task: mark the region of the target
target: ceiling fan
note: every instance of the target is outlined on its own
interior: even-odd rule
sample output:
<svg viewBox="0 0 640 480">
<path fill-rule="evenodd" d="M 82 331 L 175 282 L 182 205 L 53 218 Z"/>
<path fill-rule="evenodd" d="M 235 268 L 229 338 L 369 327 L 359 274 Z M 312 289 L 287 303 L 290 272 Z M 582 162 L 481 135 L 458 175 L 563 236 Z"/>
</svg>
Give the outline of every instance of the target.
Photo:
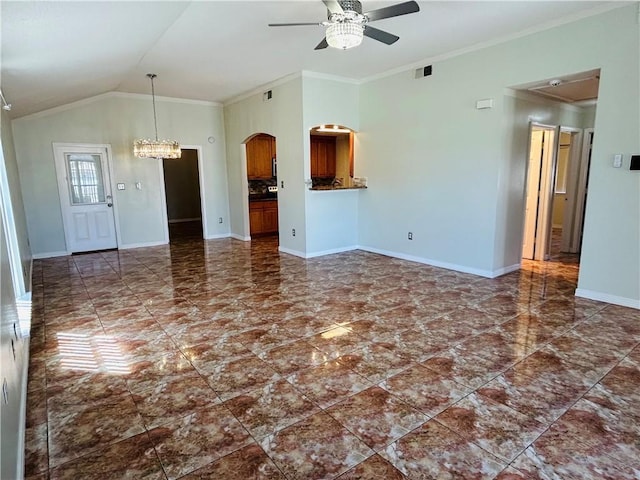
<svg viewBox="0 0 640 480">
<path fill-rule="evenodd" d="M 419 5 L 414 1 L 409 1 L 363 13 L 361 2 L 357 0 L 322 0 L 327 8 L 327 21 L 312 23 L 269 23 L 270 27 L 293 26 L 322 26 L 327 27 L 325 38 L 316 46 L 315 50 L 325 49 L 329 46 L 341 49 L 346 49 L 358 46 L 362 41 L 363 35 L 389 45 L 394 43 L 400 38 L 388 32 L 371 27 L 368 23 L 374 21 L 419 12 Z"/>
</svg>

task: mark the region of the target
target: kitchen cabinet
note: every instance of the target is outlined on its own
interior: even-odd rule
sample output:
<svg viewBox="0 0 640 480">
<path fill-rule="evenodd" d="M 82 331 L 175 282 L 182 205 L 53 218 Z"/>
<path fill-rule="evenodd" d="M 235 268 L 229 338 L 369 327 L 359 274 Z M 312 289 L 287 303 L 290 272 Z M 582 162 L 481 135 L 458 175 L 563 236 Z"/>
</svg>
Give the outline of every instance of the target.
<svg viewBox="0 0 640 480">
<path fill-rule="evenodd" d="M 326 178 L 335 177 L 336 173 L 336 138 L 333 136 L 327 136 L 311 135 L 311 178 Z"/>
<path fill-rule="evenodd" d="M 275 142 L 275 138 L 266 134 L 259 134 L 252 138 L 246 145 L 247 167 L 247 173 L 248 179 L 269 179 L 273 178 L 273 163 L 276 156 Z"/>
<path fill-rule="evenodd" d="M 266 201 L 254 201 L 249 203 L 250 235 L 256 235 L 278 233 L 278 207 L 277 200 L 268 200 Z"/>
</svg>

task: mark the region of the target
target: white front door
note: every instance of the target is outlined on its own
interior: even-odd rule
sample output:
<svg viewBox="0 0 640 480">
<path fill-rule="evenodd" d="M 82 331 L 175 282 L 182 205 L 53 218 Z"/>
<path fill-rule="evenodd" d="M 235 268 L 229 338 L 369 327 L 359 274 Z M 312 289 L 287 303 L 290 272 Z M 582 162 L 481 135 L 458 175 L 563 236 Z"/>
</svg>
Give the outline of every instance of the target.
<svg viewBox="0 0 640 480">
<path fill-rule="evenodd" d="M 117 248 L 113 203 L 108 165 L 110 148 L 105 145 L 88 145 L 54 144 L 54 152 L 61 206 L 67 247 L 67 251 L 71 253 Z"/>
</svg>

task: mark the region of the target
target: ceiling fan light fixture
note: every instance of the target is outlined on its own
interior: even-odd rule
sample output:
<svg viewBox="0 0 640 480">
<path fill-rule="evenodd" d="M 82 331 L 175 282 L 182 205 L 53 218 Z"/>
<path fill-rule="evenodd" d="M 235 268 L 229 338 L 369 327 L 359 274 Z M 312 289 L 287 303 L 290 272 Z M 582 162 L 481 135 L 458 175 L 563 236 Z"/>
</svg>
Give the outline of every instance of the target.
<svg viewBox="0 0 640 480">
<path fill-rule="evenodd" d="M 165 158 L 174 159 L 182 157 L 179 142 L 170 140 L 159 141 L 157 131 L 157 123 L 155 101 L 154 79 L 157 75 L 150 73 L 146 75 L 151 80 L 151 86 L 153 106 L 155 134 L 155 140 L 149 139 L 139 139 L 134 142 L 134 156 L 140 158 Z"/>
<path fill-rule="evenodd" d="M 326 40 L 328 45 L 335 48 L 344 50 L 358 46 L 362 43 L 364 32 L 364 25 L 356 23 L 343 22 L 328 25 L 326 32 Z"/>
</svg>

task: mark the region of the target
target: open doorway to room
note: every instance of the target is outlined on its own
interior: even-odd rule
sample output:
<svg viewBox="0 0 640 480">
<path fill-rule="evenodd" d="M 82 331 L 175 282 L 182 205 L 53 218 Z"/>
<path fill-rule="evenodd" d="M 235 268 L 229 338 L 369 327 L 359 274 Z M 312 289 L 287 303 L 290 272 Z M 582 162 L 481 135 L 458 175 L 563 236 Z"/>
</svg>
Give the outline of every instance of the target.
<svg viewBox="0 0 640 480">
<path fill-rule="evenodd" d="M 274 136 L 264 133 L 257 133 L 247 139 L 245 143 L 246 157 L 246 167 L 248 187 L 248 208 L 249 230 L 252 241 L 261 237 L 277 238 L 279 231 L 277 169 L 276 140 Z"/>
<path fill-rule="evenodd" d="M 525 199 L 522 258 L 526 260 L 545 261 L 579 264 L 590 157 L 599 81 L 599 69 L 555 79 L 547 80 L 524 86 L 518 89 L 557 102 L 560 108 L 567 108 L 560 104 L 571 105 L 570 111 L 573 115 L 572 127 L 530 123 L 527 175 L 525 185 Z"/>
<path fill-rule="evenodd" d="M 203 239 L 203 229 L 200 184 L 200 175 L 198 161 L 198 149 L 183 148 L 181 158 L 177 159 L 162 159 L 165 189 L 169 238 L 170 242 L 182 239 L 194 238 Z"/>
</svg>

